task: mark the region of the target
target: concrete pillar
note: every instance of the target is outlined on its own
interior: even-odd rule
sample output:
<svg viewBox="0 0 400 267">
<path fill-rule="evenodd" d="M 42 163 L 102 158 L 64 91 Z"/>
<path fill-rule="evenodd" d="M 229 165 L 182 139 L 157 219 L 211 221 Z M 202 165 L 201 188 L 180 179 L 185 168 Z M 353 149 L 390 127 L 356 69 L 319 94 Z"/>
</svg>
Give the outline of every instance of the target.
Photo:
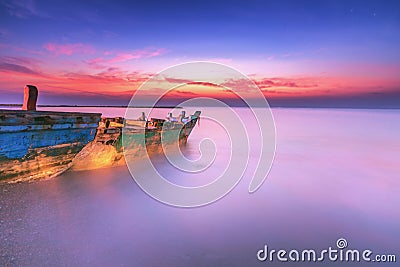
<svg viewBox="0 0 400 267">
<path fill-rule="evenodd" d="M 24 100 L 22 108 L 22 110 L 36 110 L 36 105 L 38 94 L 38 90 L 36 86 L 30 85 L 26 85 L 24 88 Z"/>
</svg>

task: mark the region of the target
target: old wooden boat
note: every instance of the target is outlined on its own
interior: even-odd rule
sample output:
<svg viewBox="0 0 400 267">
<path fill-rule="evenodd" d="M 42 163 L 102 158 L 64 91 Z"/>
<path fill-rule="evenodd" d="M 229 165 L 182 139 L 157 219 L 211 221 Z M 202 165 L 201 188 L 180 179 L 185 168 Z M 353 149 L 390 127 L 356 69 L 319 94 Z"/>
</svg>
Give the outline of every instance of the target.
<svg viewBox="0 0 400 267">
<path fill-rule="evenodd" d="M 171 113 L 166 119 L 147 119 L 144 114 L 137 120 L 127 120 L 121 117 L 115 118 L 102 118 L 100 113 L 61 112 L 45 111 L 36 111 L 36 104 L 38 93 L 36 86 L 26 85 L 24 89 L 24 102 L 22 110 L 0 110 L 0 182 L 14 182 L 53 177 L 62 173 L 71 167 L 77 170 L 82 169 L 92 169 L 125 164 L 125 157 L 140 157 L 152 152 L 162 152 L 169 145 L 186 143 L 187 139 L 200 116 L 200 110 L 187 117 L 184 111 L 179 117 L 173 117 Z"/>
<path fill-rule="evenodd" d="M 75 155 L 80 152 L 82 148 L 95 138 L 97 128 L 102 114 L 95 113 L 58 112 L 23 110 L 0 110 L 0 181 L 23 181 L 41 178 L 47 178 L 55 176 L 63 172 L 69 168 Z"/>
<path fill-rule="evenodd" d="M 126 158 L 136 159 L 150 154 L 159 154 L 169 147 L 175 147 L 176 144 L 181 145 L 185 144 L 194 127 L 199 119 L 201 112 L 197 110 L 193 115 L 187 116 L 184 111 L 177 117 L 173 117 L 171 113 L 166 119 L 162 119 L 152 118 L 148 121 L 143 114 L 141 118 L 134 120 L 125 119 L 121 117 L 111 118 L 102 118 L 94 141 L 87 146 L 75 157 L 72 168 L 75 170 L 83 170 L 94 169 L 113 166 L 124 165 Z"/>
</svg>

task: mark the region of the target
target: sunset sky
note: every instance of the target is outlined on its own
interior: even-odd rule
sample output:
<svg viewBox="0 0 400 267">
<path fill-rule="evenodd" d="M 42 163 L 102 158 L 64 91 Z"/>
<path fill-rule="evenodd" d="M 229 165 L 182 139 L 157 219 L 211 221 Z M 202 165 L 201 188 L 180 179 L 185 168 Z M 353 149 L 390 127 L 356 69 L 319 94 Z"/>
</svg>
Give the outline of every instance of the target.
<svg viewBox="0 0 400 267">
<path fill-rule="evenodd" d="M 0 103 L 21 103 L 24 84 L 36 84 L 40 90 L 39 103 L 43 104 L 114 105 L 126 104 L 137 87 L 154 74 L 170 66 L 190 61 L 212 61 L 232 66 L 250 77 L 260 88 L 273 105 L 300 106 L 400 107 L 400 1 L 198 1 L 64 1 L 31 1 L 0 0 Z M 224 93 L 216 87 L 215 91 L 189 86 L 193 96 L 207 94 L 224 98 Z M 172 96 L 178 99 L 187 97 L 186 92 L 178 91 Z"/>
</svg>

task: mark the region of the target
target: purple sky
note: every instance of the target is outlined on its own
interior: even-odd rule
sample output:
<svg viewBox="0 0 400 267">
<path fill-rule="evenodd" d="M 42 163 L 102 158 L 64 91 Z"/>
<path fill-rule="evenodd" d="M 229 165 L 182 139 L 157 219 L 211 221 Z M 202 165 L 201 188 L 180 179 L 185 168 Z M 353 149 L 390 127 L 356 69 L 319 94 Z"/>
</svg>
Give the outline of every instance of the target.
<svg viewBox="0 0 400 267">
<path fill-rule="evenodd" d="M 26 84 L 36 84 L 40 91 L 39 104 L 126 104 L 137 87 L 152 75 L 172 65 L 197 60 L 208 60 L 229 65 L 248 75 L 261 89 L 271 103 L 287 106 L 309 106 L 400 107 L 400 3 L 396 1 L 232 1 L 221 3 L 217 1 L 56 1 L 12 1 L 0 2 L 0 103 L 22 103 L 22 87 Z M 177 99 L 185 97 L 177 92 L 173 97 Z M 207 93 L 213 96 L 221 94 L 217 91 Z"/>
</svg>

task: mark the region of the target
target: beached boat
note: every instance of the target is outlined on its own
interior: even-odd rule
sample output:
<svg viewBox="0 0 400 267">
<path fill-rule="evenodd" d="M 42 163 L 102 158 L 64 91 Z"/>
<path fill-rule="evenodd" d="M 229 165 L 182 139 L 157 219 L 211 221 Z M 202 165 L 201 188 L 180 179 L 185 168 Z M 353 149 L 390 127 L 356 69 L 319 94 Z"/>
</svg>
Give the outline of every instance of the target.
<svg viewBox="0 0 400 267">
<path fill-rule="evenodd" d="M 101 114 L 95 113 L 59 112 L 27 110 L 0 110 L 0 181 L 24 181 L 28 180 L 53 177 L 65 171 L 72 165 L 72 161 L 76 154 L 80 152 L 82 148 L 95 138 Z"/>
<path fill-rule="evenodd" d="M 164 149 L 175 148 L 177 143 L 181 145 L 186 143 L 189 136 L 200 117 L 201 111 L 196 111 L 193 115 L 187 116 L 183 110 L 181 115 L 177 117 L 173 117 L 171 113 L 166 119 L 160 119 L 152 118 L 148 121 L 143 114 L 141 118 L 134 120 L 125 119 L 121 117 L 111 118 L 102 118 L 98 128 L 95 140 L 85 147 L 74 159 L 72 169 L 77 170 L 84 170 L 101 168 L 126 164 L 126 158 L 133 159 L 138 159 L 147 155 L 164 153 Z"/>
<path fill-rule="evenodd" d="M 187 139 L 200 116 L 200 110 L 187 117 L 184 111 L 177 117 L 173 117 L 171 113 L 166 119 L 155 119 L 147 120 L 144 114 L 137 120 L 127 120 L 121 117 L 115 118 L 102 118 L 100 113 L 59 112 L 45 111 L 36 111 L 36 102 L 38 94 L 37 88 L 31 84 L 24 87 L 24 102 L 22 110 L 0 110 L 0 182 L 15 182 L 54 177 L 62 173 L 71 167 L 76 170 L 101 168 L 125 164 L 125 157 L 137 158 L 145 155 L 149 152 L 161 153 L 169 145 L 186 143 Z"/>
<path fill-rule="evenodd" d="M 71 168 L 75 170 L 88 170 L 121 165 L 125 164 L 125 157 L 139 158 L 148 154 L 163 153 L 164 149 L 177 143 L 185 144 L 200 116 L 200 110 L 187 118 L 184 113 L 177 118 L 170 116 L 165 119 L 150 119 L 126 120 L 122 117 L 112 118 L 102 118 L 100 113 L 55 112 L 45 111 L 0 110 L 0 182 L 15 182 L 54 177 Z"/>
</svg>

